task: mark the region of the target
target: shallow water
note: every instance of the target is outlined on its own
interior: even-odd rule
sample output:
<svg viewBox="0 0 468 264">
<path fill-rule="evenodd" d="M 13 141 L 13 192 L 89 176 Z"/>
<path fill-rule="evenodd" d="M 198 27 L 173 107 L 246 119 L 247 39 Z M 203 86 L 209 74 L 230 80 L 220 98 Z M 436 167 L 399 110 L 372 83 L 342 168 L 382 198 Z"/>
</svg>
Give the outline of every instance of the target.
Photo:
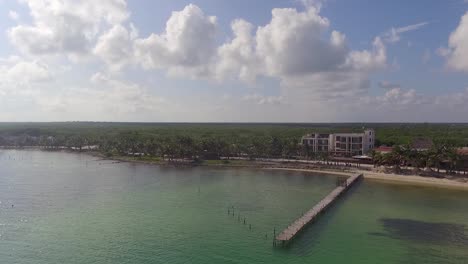
<svg viewBox="0 0 468 264">
<path fill-rule="evenodd" d="M 272 246 L 273 230 L 280 231 L 335 187 L 336 177 L 328 175 L 316 175 L 298 172 L 268 171 L 244 169 L 182 168 L 163 168 L 158 166 L 100 161 L 92 156 L 55 152 L 0 150 L 0 263 L 360 263 L 468 263 L 468 192 L 422 187 L 385 184 L 364 180 L 341 199 L 313 225 L 307 228 L 288 248 L 276 248 Z"/>
</svg>

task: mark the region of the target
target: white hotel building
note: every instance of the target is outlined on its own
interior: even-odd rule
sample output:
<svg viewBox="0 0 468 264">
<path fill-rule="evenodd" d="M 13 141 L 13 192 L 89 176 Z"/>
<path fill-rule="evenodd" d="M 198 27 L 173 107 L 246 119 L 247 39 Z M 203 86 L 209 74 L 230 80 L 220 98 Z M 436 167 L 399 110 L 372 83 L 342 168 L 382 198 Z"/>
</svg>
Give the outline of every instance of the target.
<svg viewBox="0 0 468 264">
<path fill-rule="evenodd" d="M 332 134 L 316 133 L 308 134 L 302 137 L 301 143 L 308 146 L 313 153 L 329 152 L 337 156 L 346 156 L 365 155 L 374 148 L 375 140 L 375 133 L 373 129 L 367 129 L 362 133 L 336 133 Z"/>
</svg>

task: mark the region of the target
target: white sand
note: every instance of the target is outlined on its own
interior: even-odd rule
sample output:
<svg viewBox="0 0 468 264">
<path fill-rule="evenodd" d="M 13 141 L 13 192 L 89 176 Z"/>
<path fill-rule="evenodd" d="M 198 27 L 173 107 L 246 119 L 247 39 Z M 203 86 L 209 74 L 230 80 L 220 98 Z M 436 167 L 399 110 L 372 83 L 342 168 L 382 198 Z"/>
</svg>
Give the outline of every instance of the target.
<svg viewBox="0 0 468 264">
<path fill-rule="evenodd" d="M 399 184 L 403 184 L 420 185 L 459 189 L 468 190 L 468 182 L 464 182 L 456 180 L 441 178 L 425 177 L 414 175 L 403 175 L 389 174 L 374 172 L 358 170 L 352 170 L 344 172 L 342 171 L 327 170 L 307 169 L 281 168 L 268 168 L 266 169 L 279 170 L 301 171 L 308 172 L 312 172 L 328 174 L 339 175 L 344 175 L 349 176 L 355 173 L 362 173 L 365 179 L 369 179 L 378 181 L 395 183 Z"/>
</svg>

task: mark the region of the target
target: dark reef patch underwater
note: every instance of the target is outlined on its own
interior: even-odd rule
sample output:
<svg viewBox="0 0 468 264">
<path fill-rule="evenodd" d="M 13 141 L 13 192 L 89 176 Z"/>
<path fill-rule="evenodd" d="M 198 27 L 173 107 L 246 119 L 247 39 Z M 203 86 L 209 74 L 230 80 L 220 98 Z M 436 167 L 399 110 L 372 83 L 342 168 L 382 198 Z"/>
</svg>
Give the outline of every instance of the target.
<svg viewBox="0 0 468 264">
<path fill-rule="evenodd" d="M 386 236 L 395 239 L 406 240 L 423 243 L 427 243 L 445 245 L 449 245 L 468 246 L 468 239 L 466 225 L 449 223 L 434 223 L 409 219 L 391 218 L 383 218 L 379 220 L 387 233 L 369 233 L 371 234 L 381 236 Z"/>
</svg>

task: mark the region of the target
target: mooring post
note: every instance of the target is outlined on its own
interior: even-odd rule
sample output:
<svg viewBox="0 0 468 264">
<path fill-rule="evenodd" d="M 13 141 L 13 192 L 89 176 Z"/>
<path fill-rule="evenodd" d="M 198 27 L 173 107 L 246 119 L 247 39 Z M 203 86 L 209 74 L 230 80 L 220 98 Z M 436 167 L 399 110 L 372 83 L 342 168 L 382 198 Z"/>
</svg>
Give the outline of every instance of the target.
<svg viewBox="0 0 468 264">
<path fill-rule="evenodd" d="M 276 229 L 274 226 L 273 235 L 273 246 L 276 246 Z"/>
</svg>

